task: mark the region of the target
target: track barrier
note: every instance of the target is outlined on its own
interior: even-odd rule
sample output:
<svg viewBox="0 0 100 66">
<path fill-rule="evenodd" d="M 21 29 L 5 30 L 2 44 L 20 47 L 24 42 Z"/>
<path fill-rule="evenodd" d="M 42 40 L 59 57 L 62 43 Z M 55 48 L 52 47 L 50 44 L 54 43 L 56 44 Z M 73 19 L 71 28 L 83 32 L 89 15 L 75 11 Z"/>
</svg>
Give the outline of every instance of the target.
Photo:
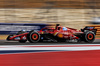
<svg viewBox="0 0 100 66">
<path fill-rule="evenodd" d="M 0 34 L 7 34 L 5 35 L 10 34 L 15 34 L 19 31 L 22 30 L 26 30 L 27 32 L 32 30 L 36 30 L 37 31 L 45 27 L 50 26 L 52 26 L 50 24 L 46 24 L 34 23 L 0 23 Z"/>
</svg>

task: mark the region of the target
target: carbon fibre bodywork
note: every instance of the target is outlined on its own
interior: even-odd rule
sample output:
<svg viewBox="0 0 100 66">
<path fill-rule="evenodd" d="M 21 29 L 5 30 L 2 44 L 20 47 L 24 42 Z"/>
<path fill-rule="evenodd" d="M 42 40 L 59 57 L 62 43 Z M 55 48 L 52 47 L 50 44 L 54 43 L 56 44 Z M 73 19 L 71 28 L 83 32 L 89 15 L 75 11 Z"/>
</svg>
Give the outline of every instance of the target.
<svg viewBox="0 0 100 66">
<path fill-rule="evenodd" d="M 78 31 L 79 30 L 72 28 L 59 26 L 58 23 L 55 28 L 46 28 L 48 27 L 43 28 L 39 31 L 35 31 L 33 30 L 29 32 L 24 32 L 26 33 L 22 32 L 22 34 L 16 35 L 12 35 L 11 37 L 11 35 L 7 37 L 7 40 L 15 40 L 24 42 L 25 40 L 25 43 L 28 39 L 28 41 L 34 43 L 32 42 L 37 42 L 45 40 L 52 40 L 56 41 L 54 40 L 61 41 L 72 40 L 85 41 L 90 42 L 94 41 L 96 33 L 97 30 L 92 27 L 85 27 L 85 28 Z"/>
</svg>

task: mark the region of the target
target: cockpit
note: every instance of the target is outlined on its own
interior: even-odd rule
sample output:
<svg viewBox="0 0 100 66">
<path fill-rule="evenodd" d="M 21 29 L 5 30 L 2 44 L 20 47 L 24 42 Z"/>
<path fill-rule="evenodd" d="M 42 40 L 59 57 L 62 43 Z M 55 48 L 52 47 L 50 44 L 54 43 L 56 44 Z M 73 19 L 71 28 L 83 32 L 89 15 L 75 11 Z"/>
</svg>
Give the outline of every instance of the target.
<svg viewBox="0 0 100 66">
<path fill-rule="evenodd" d="M 61 28 L 64 30 L 62 31 L 67 31 L 67 28 L 65 27 Z"/>
<path fill-rule="evenodd" d="M 68 31 L 67 30 L 67 28 L 66 27 L 62 27 L 57 24 L 56 26 L 56 30 Z"/>
</svg>

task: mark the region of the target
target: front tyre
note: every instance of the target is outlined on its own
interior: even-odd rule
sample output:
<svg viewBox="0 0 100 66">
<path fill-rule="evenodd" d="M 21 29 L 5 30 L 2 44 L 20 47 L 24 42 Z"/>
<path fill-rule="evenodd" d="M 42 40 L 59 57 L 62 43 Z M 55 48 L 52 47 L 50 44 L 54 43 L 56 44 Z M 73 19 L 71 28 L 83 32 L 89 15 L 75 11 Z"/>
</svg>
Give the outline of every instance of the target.
<svg viewBox="0 0 100 66">
<path fill-rule="evenodd" d="M 24 31 L 20 31 L 15 35 L 19 35 L 27 32 Z M 24 43 L 28 40 L 19 40 L 20 43 Z M 21 36 L 20 37 L 21 39 Z"/>
<path fill-rule="evenodd" d="M 86 32 L 85 36 L 84 40 L 85 38 L 85 42 L 87 42 L 91 43 L 95 40 L 95 36 L 94 32 L 90 31 L 88 32 Z"/>
<path fill-rule="evenodd" d="M 29 42 L 33 43 L 41 41 L 40 40 L 40 34 L 38 32 L 32 31 L 30 32 L 29 33 L 27 37 Z"/>
</svg>

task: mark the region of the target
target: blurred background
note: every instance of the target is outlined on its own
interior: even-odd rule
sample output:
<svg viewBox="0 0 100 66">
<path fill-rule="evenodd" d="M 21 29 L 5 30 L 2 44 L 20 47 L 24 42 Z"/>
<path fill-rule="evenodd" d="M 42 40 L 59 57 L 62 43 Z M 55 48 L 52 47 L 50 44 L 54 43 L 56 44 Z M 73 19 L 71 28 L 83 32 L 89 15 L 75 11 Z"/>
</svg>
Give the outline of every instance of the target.
<svg viewBox="0 0 100 66">
<path fill-rule="evenodd" d="M 0 60 L 1 58 L 0 65 L 3 66 L 33 66 L 56 66 L 100 66 L 100 43 L 100 4 L 100 0 L 0 0 L 0 44 L 3 46 L 0 46 Z M 9 31 L 19 31 L 19 30 L 24 28 L 28 30 L 32 28 L 39 29 L 37 28 L 41 29 L 41 27 L 36 26 L 35 22 L 39 24 L 37 25 L 41 25 L 42 23 L 42 27 L 49 24 L 51 25 L 60 24 L 63 26 L 65 26 L 73 28 L 80 30 L 80 29 L 85 27 L 86 26 L 94 26 L 97 30 L 96 39 L 99 38 L 97 41 L 98 44 L 91 44 L 91 45 L 87 43 L 88 44 L 78 43 L 80 44 L 74 43 L 76 44 L 72 43 L 58 43 L 60 42 L 53 44 L 55 43 L 35 43 L 37 44 L 31 43 L 21 43 L 23 44 L 16 42 L 8 42 L 4 41 L 4 44 L 3 42 L 7 37 L 9 35 L 7 32 L 7 31 L 10 33 Z M 23 54 L 21 53 L 24 52 Z M 35 26 L 32 26 L 33 25 Z M 7 34 L 4 34 L 5 33 Z M 16 46 L 13 46 L 14 45 Z M 20 46 L 21 45 L 23 46 Z M 62 50 L 64 51 L 61 51 Z M 31 52 L 28 52 L 29 51 Z M 19 54 L 16 54 L 17 53 Z"/>
<path fill-rule="evenodd" d="M 99 27 L 98 28 L 100 21 L 100 1 L 98 0 L 0 0 L 0 23 L 39 23 L 52 24 L 56 24 L 58 23 L 62 25 L 62 26 L 66 26 L 74 28 L 79 29 L 83 28 L 88 25 L 91 26 L 97 26 L 98 29 Z M 100 32 L 99 30 L 98 32 Z"/>
</svg>

